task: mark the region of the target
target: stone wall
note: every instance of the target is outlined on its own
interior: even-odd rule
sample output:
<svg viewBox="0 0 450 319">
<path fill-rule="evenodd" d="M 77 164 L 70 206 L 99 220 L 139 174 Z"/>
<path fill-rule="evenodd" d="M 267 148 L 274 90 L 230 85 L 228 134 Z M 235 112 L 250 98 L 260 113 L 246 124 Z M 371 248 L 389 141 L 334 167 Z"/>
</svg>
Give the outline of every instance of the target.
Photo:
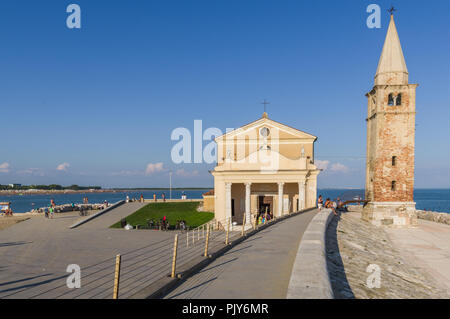
<svg viewBox="0 0 450 319">
<path fill-rule="evenodd" d="M 390 239 L 385 229 L 377 227 L 360 219 L 360 214 L 354 212 L 341 214 L 340 219 L 334 217 L 327 230 L 327 246 L 328 269 L 332 285 L 334 297 L 338 299 L 375 299 L 448 298 L 446 290 L 427 273 L 414 264 L 404 260 Z M 380 277 L 380 285 L 376 285 L 370 280 L 370 276 L 377 267 Z"/>
<path fill-rule="evenodd" d="M 417 210 L 417 217 L 420 219 L 436 222 L 445 224 L 450 225 L 450 214 L 448 213 L 442 213 L 427 211 Z"/>
</svg>

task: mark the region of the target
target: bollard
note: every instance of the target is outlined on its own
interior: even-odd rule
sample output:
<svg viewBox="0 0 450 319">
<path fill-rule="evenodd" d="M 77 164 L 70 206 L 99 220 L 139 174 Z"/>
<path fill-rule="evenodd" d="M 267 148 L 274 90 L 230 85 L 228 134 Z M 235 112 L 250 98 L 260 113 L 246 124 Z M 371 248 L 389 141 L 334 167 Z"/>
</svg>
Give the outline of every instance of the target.
<svg viewBox="0 0 450 319">
<path fill-rule="evenodd" d="M 229 243 L 229 233 L 230 225 L 230 221 L 228 220 L 227 224 L 226 239 L 225 244 L 228 245 Z"/>
<path fill-rule="evenodd" d="M 176 264 L 177 254 L 178 238 L 178 234 L 175 235 L 173 254 L 172 268 L 171 277 L 174 278 L 175 278 Z"/>
<path fill-rule="evenodd" d="M 208 224 L 207 231 L 205 245 L 204 257 L 208 257 L 208 248 L 209 240 L 210 232 L 210 228 Z"/>
<path fill-rule="evenodd" d="M 120 254 L 116 255 L 115 273 L 114 282 L 113 299 L 118 299 L 119 289 L 120 272 L 121 262 L 121 256 Z"/>
<path fill-rule="evenodd" d="M 186 247 L 189 247 L 189 231 L 187 231 L 186 236 Z"/>
</svg>

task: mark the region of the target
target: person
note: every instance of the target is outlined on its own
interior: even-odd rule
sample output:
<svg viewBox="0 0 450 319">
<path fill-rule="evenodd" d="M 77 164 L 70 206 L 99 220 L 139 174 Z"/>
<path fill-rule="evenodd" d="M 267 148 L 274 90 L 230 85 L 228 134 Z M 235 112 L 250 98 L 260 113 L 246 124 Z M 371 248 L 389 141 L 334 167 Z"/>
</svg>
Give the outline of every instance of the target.
<svg viewBox="0 0 450 319">
<path fill-rule="evenodd" d="M 129 196 L 127 194 L 126 199 L 126 203 L 129 203 Z"/>
<path fill-rule="evenodd" d="M 318 202 L 318 206 L 319 210 L 321 210 L 323 206 L 323 200 L 322 195 L 319 195 Z"/>
<path fill-rule="evenodd" d="M 53 219 L 54 215 L 54 209 L 51 205 L 49 209 L 50 213 L 50 218 Z"/>
<path fill-rule="evenodd" d="M 337 206 L 335 202 L 331 201 L 330 198 L 327 198 L 325 204 L 324 203 L 325 208 L 328 208 L 332 210 L 333 214 L 337 216 L 338 215 L 335 208 Z"/>
<path fill-rule="evenodd" d="M 162 193 L 162 198 L 164 203 L 166 201 L 165 197 L 165 193 Z"/>
<path fill-rule="evenodd" d="M 340 198 L 339 196 L 337 199 L 337 211 L 345 211 L 345 207 L 344 209 L 343 205 L 344 204 Z"/>
<path fill-rule="evenodd" d="M 263 221 L 262 217 L 263 219 L 262 214 L 260 214 L 258 220 L 258 224 L 262 224 L 263 223 L 262 219 Z"/>
<path fill-rule="evenodd" d="M 154 193 L 153 196 L 154 203 L 155 202 L 157 201 L 156 193 Z"/>
</svg>

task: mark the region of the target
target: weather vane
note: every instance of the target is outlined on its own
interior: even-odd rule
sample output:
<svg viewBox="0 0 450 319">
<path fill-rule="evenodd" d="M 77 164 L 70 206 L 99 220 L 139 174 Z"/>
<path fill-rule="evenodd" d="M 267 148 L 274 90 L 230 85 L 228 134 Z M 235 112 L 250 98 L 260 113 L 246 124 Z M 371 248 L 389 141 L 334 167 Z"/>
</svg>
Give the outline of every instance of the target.
<svg viewBox="0 0 450 319">
<path fill-rule="evenodd" d="M 396 10 L 397 11 L 394 7 L 395 6 L 391 6 L 391 7 L 388 11 L 388 13 L 389 11 L 392 16 Z"/>
</svg>

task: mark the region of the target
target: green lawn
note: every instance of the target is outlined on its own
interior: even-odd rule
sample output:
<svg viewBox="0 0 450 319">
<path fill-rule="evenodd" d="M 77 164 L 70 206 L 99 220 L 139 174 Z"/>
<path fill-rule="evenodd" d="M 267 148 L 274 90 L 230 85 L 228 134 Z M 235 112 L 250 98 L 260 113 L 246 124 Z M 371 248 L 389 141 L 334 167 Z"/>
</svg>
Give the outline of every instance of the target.
<svg viewBox="0 0 450 319">
<path fill-rule="evenodd" d="M 131 226 L 142 225 L 147 225 L 147 219 L 153 219 L 154 221 L 161 220 L 165 215 L 171 225 L 175 225 L 178 220 L 185 220 L 188 227 L 192 229 L 201 225 L 213 219 L 214 217 L 214 213 L 206 212 L 199 212 L 196 210 L 199 204 L 198 202 L 177 202 L 173 203 L 151 203 L 125 218 Z M 119 221 L 110 227 L 112 228 L 120 228 L 120 221 Z"/>
</svg>

